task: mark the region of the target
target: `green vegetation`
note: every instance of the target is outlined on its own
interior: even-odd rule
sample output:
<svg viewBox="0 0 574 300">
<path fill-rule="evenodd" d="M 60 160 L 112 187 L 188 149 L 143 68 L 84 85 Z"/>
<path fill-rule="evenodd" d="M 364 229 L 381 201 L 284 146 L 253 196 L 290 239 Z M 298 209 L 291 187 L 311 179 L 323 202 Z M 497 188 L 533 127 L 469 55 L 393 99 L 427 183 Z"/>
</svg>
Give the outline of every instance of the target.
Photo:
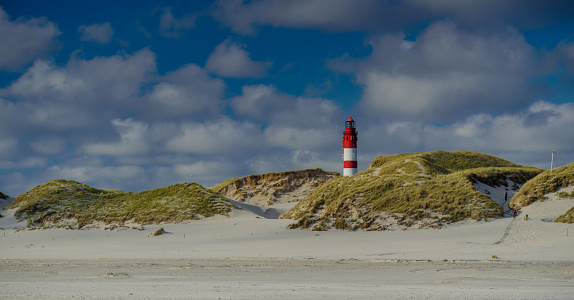
<svg viewBox="0 0 574 300">
<path fill-rule="evenodd" d="M 568 223 L 574 223 L 574 207 L 572 207 L 563 215 L 557 218 L 555 222 Z"/>
<path fill-rule="evenodd" d="M 567 223 L 574 223 L 574 207 L 573 207 L 567 211 L 564 215 L 562 215 L 556 219 L 556 222 Z"/>
<path fill-rule="evenodd" d="M 473 183 L 481 182 L 493 185 L 507 185 L 507 179 L 513 181 L 513 185 L 521 184 L 540 173 L 539 169 L 521 166 L 493 156 L 471 151 L 435 151 L 424 153 L 410 153 L 380 156 L 374 159 L 368 169 L 350 177 L 337 177 L 325 183 L 319 187 L 283 217 L 298 220 L 290 228 L 309 228 L 315 230 L 325 230 L 331 228 L 350 230 L 362 229 L 369 230 L 387 230 L 390 222 L 406 228 L 418 224 L 424 227 L 439 227 L 443 224 L 469 218 L 479 220 L 503 216 L 503 208 L 488 197 L 480 193 L 473 187 Z"/>
<path fill-rule="evenodd" d="M 255 183 L 261 180 L 269 181 L 273 181 L 291 176 L 299 176 L 303 174 L 326 173 L 334 175 L 341 175 L 336 172 L 326 172 L 321 169 L 317 168 L 318 169 L 310 169 L 295 171 L 288 171 L 277 173 L 273 172 L 269 173 L 256 175 L 252 174 L 248 176 L 240 178 L 233 178 L 226 180 L 219 184 L 208 189 L 218 194 L 222 189 L 236 182 L 242 181 L 251 182 Z"/>
<path fill-rule="evenodd" d="M 569 194 L 563 191 L 557 193 L 557 195 L 561 198 L 563 198 L 574 199 L 574 190 Z"/>
<path fill-rule="evenodd" d="M 522 207 L 527 206 L 536 201 L 543 201 L 548 193 L 556 192 L 559 188 L 574 185 L 574 163 L 573 163 L 566 166 L 553 169 L 551 176 L 549 170 L 543 172 L 539 174 L 534 178 L 526 183 L 515 196 L 514 196 L 509 204 L 509 208 L 518 209 Z"/>
<path fill-rule="evenodd" d="M 19 208 L 15 213 L 15 217 L 28 219 L 28 226 L 52 226 L 60 221 L 76 219 L 78 229 L 96 222 L 123 224 L 129 222 L 141 224 L 158 224 L 162 222 L 171 222 L 175 223 L 190 220 L 197 219 L 201 216 L 208 217 L 214 214 L 226 215 L 233 206 L 228 200 L 204 188 L 196 183 L 184 183 L 137 193 L 130 193 L 97 189 L 78 182 L 63 180 L 56 180 L 36 187 L 25 193 L 17 196 L 15 200 L 8 208 Z"/>
</svg>

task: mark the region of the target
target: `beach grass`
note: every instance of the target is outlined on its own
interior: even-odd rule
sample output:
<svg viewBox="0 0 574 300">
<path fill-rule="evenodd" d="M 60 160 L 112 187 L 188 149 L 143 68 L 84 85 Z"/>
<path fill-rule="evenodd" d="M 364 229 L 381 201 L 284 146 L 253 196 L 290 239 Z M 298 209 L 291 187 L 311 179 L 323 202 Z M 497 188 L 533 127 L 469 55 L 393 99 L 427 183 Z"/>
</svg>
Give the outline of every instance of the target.
<svg viewBox="0 0 574 300">
<path fill-rule="evenodd" d="M 123 224 L 127 223 L 146 224 L 158 224 L 164 222 L 176 223 L 211 216 L 215 214 L 226 215 L 234 205 L 223 197 L 204 188 L 196 183 L 184 183 L 137 193 L 104 190 L 91 187 L 82 183 L 66 180 L 55 180 L 38 186 L 23 194 L 17 196 L 9 208 L 17 208 L 14 216 L 28 220 L 28 226 L 51 227 L 71 227 L 70 223 L 60 221 L 69 220 L 75 220 L 77 229 L 99 222 L 107 224 Z"/>
<path fill-rule="evenodd" d="M 318 230 L 333 228 L 349 230 L 387 230 L 385 219 L 393 219 L 399 226 L 408 227 L 418 224 L 435 228 L 445 224 L 465 219 L 484 220 L 503 216 L 503 208 L 491 199 L 474 188 L 473 183 L 480 182 L 499 186 L 508 184 L 508 179 L 513 185 L 522 184 L 542 171 L 535 168 L 523 166 L 489 155 L 471 151 L 434 151 L 423 153 L 410 153 L 380 156 L 374 159 L 368 169 L 353 176 L 337 177 L 323 184 L 287 213 L 284 217 L 297 220 L 291 227 Z"/>
<path fill-rule="evenodd" d="M 309 176 L 309 174 L 321 174 L 325 173 L 337 176 L 340 173 L 334 172 L 328 172 L 319 168 L 315 169 L 309 169 L 294 171 L 286 171 L 277 173 L 273 172 L 262 174 L 253 174 L 243 177 L 234 178 L 228 179 L 219 184 L 207 189 L 217 193 L 228 186 L 233 184 L 237 182 L 249 182 L 255 185 L 257 182 L 264 181 L 275 181 L 283 178 L 301 176 Z"/>
<path fill-rule="evenodd" d="M 527 206 L 537 201 L 541 201 L 545 200 L 547 194 L 555 192 L 560 188 L 574 185 L 574 163 L 569 164 L 569 165 L 553 169 L 551 174 L 550 170 L 543 171 L 531 180 L 527 182 L 511 200 L 509 206 L 510 208 L 517 209 Z"/>
</svg>

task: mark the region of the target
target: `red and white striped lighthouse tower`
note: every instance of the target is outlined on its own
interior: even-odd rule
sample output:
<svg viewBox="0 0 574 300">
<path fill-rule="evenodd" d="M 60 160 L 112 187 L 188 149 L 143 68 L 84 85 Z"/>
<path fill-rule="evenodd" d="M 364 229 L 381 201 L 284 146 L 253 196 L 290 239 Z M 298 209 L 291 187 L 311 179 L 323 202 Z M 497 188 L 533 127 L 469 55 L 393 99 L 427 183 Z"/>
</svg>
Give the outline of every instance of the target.
<svg viewBox="0 0 574 300">
<path fill-rule="evenodd" d="M 343 176 L 351 176 L 357 173 L 357 133 L 355 127 L 355 121 L 350 117 L 345 123 L 345 129 L 343 137 L 343 155 L 344 165 Z"/>
</svg>

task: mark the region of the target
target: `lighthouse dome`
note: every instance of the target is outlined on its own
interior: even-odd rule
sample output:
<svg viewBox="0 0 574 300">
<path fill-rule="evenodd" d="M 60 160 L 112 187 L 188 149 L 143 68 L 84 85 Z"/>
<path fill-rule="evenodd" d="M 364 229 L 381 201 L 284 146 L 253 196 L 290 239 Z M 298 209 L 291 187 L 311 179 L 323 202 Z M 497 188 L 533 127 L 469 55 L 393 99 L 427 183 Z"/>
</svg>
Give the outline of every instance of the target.
<svg viewBox="0 0 574 300">
<path fill-rule="evenodd" d="M 345 128 L 355 128 L 355 121 L 351 118 L 353 117 L 349 117 L 349 118 L 345 123 Z"/>
</svg>

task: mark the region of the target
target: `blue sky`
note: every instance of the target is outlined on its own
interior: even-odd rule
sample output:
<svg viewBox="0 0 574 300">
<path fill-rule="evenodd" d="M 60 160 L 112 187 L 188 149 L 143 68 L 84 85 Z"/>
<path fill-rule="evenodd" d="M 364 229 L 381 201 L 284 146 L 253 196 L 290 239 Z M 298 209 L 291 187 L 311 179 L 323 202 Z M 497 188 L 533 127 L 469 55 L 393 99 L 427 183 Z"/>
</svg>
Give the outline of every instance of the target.
<svg viewBox="0 0 574 300">
<path fill-rule="evenodd" d="M 365 169 L 376 155 L 438 150 L 472 150 L 492 154 L 517 163 L 549 169 L 552 149 L 556 150 L 555 167 L 574 162 L 574 104 L 574 5 L 567 1 L 472 0 L 468 1 L 344 1 L 54 1 L 0 0 L 0 191 L 14 196 L 47 181 L 61 178 L 75 180 L 100 188 L 139 191 L 191 180 L 208 187 L 231 177 L 309 168 L 342 172 L 342 129 L 349 114 L 357 121 L 359 169 Z"/>
</svg>

